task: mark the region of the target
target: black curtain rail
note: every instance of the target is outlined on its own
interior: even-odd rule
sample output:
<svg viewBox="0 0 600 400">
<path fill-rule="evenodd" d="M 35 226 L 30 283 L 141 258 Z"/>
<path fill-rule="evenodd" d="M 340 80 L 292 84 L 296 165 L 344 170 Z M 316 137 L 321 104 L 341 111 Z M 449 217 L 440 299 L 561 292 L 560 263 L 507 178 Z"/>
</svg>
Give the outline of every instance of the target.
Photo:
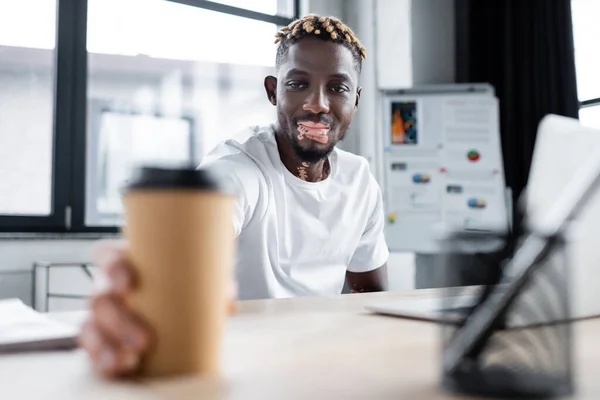
<svg viewBox="0 0 600 400">
<path fill-rule="evenodd" d="M 584 100 L 586 101 L 581 101 L 579 104 L 580 108 L 591 107 L 600 105 L 600 98 L 593 98 L 595 99 Z"/>
<path fill-rule="evenodd" d="M 206 0 L 165 0 L 171 2 L 218 12 L 231 15 L 275 24 L 279 26 L 286 26 L 292 22 L 294 18 L 290 18 L 277 15 L 272 15 L 250 10 Z M 298 11 L 297 6 L 299 2 L 295 1 L 294 14 L 297 15 Z"/>
</svg>

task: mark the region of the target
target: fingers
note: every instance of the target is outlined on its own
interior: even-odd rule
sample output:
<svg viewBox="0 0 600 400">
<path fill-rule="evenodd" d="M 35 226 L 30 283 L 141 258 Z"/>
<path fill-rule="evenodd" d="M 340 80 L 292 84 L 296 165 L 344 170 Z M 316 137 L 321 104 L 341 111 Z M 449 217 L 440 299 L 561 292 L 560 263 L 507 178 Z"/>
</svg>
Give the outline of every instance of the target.
<svg viewBox="0 0 600 400">
<path fill-rule="evenodd" d="M 127 262 L 126 244 L 121 241 L 103 241 L 98 244 L 94 252 L 93 261 L 100 269 L 100 287 L 96 291 L 91 301 L 91 317 L 84 325 L 79 336 L 79 344 L 87 353 L 94 367 L 101 375 L 109 377 L 120 376 L 135 372 L 139 364 L 140 356 L 148 351 L 155 340 L 153 332 L 146 323 L 130 311 L 126 305 L 127 294 L 135 287 L 135 275 L 133 270 Z M 237 283 L 231 280 L 228 296 L 229 300 L 228 309 L 230 314 L 236 313 Z"/>
<path fill-rule="evenodd" d="M 128 294 L 134 288 L 135 280 L 134 272 L 127 262 L 126 243 L 122 241 L 109 240 L 98 243 L 93 253 L 93 262 L 100 268 L 100 273 L 95 280 L 95 292 L 90 303 L 91 313 L 90 318 L 84 325 L 78 338 L 80 346 L 86 351 L 94 367 L 100 374 L 108 377 L 124 375 L 136 371 L 139 363 L 140 356 L 148 350 L 151 340 L 151 331 L 145 323 L 128 309 L 125 302 Z"/>
<path fill-rule="evenodd" d="M 94 250 L 93 256 L 93 260 L 96 265 L 100 267 L 101 273 L 96 282 L 95 292 L 106 292 L 119 294 L 123 295 L 127 293 L 134 287 L 135 279 L 133 269 L 128 265 L 126 252 L 125 242 L 114 240 L 106 240 L 99 243 Z"/>
<path fill-rule="evenodd" d="M 123 349 L 119 348 L 118 343 L 113 340 L 90 318 L 83 326 L 79 338 L 79 345 L 86 350 L 89 358 L 94 369 L 100 374 L 107 377 L 113 377 L 120 376 L 132 373 L 136 370 L 139 364 L 139 353 L 130 352 Z"/>
<path fill-rule="evenodd" d="M 85 349 L 95 369 L 104 376 L 116 376 L 134 372 L 137 368 L 140 356 L 148 350 L 150 343 L 150 330 L 140 319 L 129 312 L 123 305 L 119 297 L 109 294 L 96 297 L 92 302 L 92 315 L 82 328 L 79 338 L 79 345 Z"/>
<path fill-rule="evenodd" d="M 121 299 L 112 295 L 106 295 L 95 298 L 92 302 L 92 311 L 95 323 L 115 342 L 123 349 L 134 352 L 144 352 L 148 347 L 150 340 L 149 330 L 139 317 L 136 316 L 125 307 Z"/>
</svg>

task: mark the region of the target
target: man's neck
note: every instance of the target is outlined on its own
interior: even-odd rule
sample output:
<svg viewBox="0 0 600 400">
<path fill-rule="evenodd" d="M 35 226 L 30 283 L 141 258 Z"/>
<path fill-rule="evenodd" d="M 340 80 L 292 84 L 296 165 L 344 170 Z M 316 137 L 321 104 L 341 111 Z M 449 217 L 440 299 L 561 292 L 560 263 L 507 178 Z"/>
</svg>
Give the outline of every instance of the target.
<svg viewBox="0 0 600 400">
<path fill-rule="evenodd" d="M 318 182 L 326 179 L 330 172 L 329 160 L 325 159 L 314 162 L 307 162 L 299 159 L 287 141 L 279 135 L 275 135 L 281 161 L 290 172 L 298 178 L 308 182 Z"/>
</svg>

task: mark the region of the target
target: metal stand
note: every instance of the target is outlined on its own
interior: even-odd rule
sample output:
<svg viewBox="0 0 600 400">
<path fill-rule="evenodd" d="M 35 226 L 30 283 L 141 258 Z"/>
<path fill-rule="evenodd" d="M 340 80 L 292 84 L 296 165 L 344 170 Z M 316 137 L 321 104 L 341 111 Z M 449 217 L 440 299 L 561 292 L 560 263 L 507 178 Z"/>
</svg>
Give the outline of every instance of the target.
<svg viewBox="0 0 600 400">
<path fill-rule="evenodd" d="M 59 268 L 75 268 L 80 269 L 93 281 L 93 276 L 90 270 L 91 263 L 86 263 L 66 262 L 62 263 L 58 262 L 41 262 L 37 261 L 33 263 L 32 272 L 32 300 L 31 304 L 34 309 L 37 309 L 36 296 L 38 269 L 45 267 L 46 271 L 44 284 L 45 288 L 45 302 L 44 311 L 49 312 L 49 299 L 52 298 L 77 299 L 86 299 L 90 296 L 61 293 L 50 293 L 50 273 L 52 269 Z"/>
</svg>

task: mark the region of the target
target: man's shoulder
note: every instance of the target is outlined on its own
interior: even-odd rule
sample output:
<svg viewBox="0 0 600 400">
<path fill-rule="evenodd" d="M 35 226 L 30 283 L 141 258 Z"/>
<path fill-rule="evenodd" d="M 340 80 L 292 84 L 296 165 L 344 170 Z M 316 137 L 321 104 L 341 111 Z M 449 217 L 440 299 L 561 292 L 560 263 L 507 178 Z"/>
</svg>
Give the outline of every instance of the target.
<svg viewBox="0 0 600 400">
<path fill-rule="evenodd" d="M 365 157 L 343 150 L 336 148 L 336 153 L 338 168 L 343 175 L 347 175 L 355 177 L 361 176 L 366 177 L 370 177 L 371 173 L 370 166 L 368 161 Z"/>
<path fill-rule="evenodd" d="M 267 146 L 271 145 L 272 139 L 272 127 L 268 126 L 251 126 L 233 135 L 229 138 L 221 142 L 206 154 L 203 160 L 203 164 L 208 163 L 212 164 L 219 161 L 238 162 L 242 164 L 251 164 L 261 160 L 268 155 Z"/>
<path fill-rule="evenodd" d="M 273 125 L 252 125 L 236 133 L 226 140 L 221 143 L 221 145 L 238 146 L 245 147 L 260 144 L 265 145 L 272 142 L 274 131 Z"/>
<path fill-rule="evenodd" d="M 254 178 L 259 178 L 264 175 L 263 170 L 268 163 L 270 157 L 268 147 L 272 145 L 271 142 L 272 127 L 268 126 L 250 126 L 227 139 L 219 144 L 206 154 L 201 163 L 200 167 L 208 167 L 216 171 L 221 174 L 232 175 L 237 175 L 242 181 Z"/>
<path fill-rule="evenodd" d="M 367 194 L 375 200 L 380 196 L 381 190 L 378 182 L 371 170 L 370 164 L 365 157 L 336 148 L 337 164 L 337 180 L 352 193 L 357 196 L 363 196 Z"/>
</svg>

